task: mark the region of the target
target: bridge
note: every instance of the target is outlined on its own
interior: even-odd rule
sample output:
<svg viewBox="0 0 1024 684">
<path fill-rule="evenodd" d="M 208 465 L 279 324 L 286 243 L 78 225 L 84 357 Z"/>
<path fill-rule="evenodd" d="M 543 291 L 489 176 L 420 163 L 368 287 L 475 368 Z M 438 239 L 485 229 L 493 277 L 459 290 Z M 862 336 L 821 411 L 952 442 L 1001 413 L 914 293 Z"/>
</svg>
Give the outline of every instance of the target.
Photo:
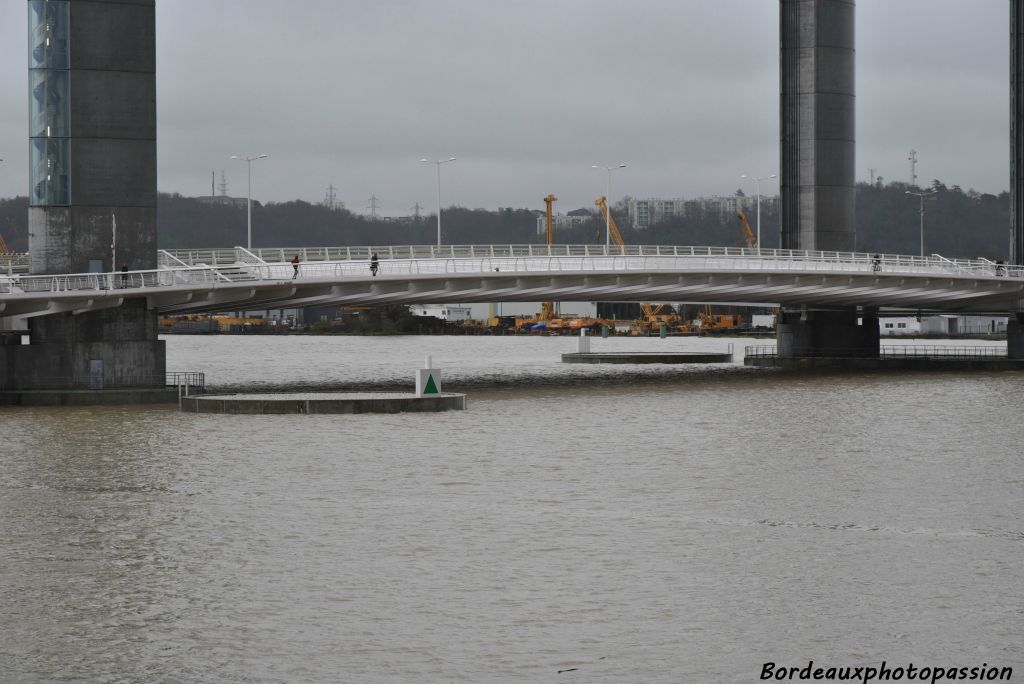
<svg viewBox="0 0 1024 684">
<path fill-rule="evenodd" d="M 778 305 L 778 355 L 786 360 L 818 355 L 878 357 L 880 313 L 912 311 L 982 312 L 1008 315 L 1007 357 L 1024 360 L 1024 275 L 1021 268 L 987 261 L 856 253 L 854 4 L 853 0 L 780 0 L 780 250 L 655 246 L 423 246 L 257 250 L 244 249 L 157 251 L 155 0 L 130 3 L 29 3 L 29 68 L 38 115 L 30 117 L 29 138 L 34 156 L 29 169 L 29 259 L 11 259 L 0 271 L 0 392 L 59 387 L 74 391 L 117 383 L 144 388 L 163 384 L 167 349 L 158 334 L 156 314 L 287 307 L 311 304 L 378 304 L 424 302 L 487 302 L 544 300 L 725 302 Z M 1010 6 L 1011 87 L 1010 262 L 1024 265 L 1024 137 L 1018 124 L 1024 117 L 1024 12 L 1016 1 Z M 369 256 L 377 251 L 381 273 L 370 275 Z M 303 262 L 295 278 L 288 262 L 297 252 Z M 109 35 L 139 36 L 136 41 L 110 43 Z M 67 97 L 68 83 L 75 83 L 81 97 Z M 20 325 L 30 331 L 25 345 Z"/>
<path fill-rule="evenodd" d="M 0 319 L 24 318 L 69 312 L 78 314 L 120 306 L 134 299 L 163 314 L 177 314 L 331 304 L 459 303 L 552 300 L 567 301 L 656 301 L 748 304 L 820 310 L 858 308 L 887 312 L 970 312 L 1003 315 L 1024 298 L 1024 268 L 985 260 L 846 252 L 742 249 L 721 247 L 564 245 L 426 245 L 296 248 L 166 250 L 159 252 L 158 269 L 96 273 L 30 275 L 17 272 L 11 259 L 0 279 Z M 373 277 L 368 266 L 372 254 L 379 255 L 379 275 Z M 296 275 L 289 261 L 297 254 L 302 262 Z M 6 329 L 18 327 L 9 319 Z"/>
</svg>

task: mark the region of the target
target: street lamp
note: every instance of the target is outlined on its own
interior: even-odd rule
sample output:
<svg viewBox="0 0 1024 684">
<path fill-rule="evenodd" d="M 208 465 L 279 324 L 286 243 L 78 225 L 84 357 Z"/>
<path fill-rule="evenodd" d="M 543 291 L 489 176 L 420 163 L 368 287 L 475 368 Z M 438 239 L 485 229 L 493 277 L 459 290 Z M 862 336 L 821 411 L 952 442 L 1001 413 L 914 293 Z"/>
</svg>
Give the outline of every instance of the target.
<svg viewBox="0 0 1024 684">
<path fill-rule="evenodd" d="M 457 159 L 454 157 L 442 160 L 435 160 L 421 159 L 420 162 L 427 163 L 432 163 L 436 165 L 437 169 L 437 203 L 438 207 L 437 216 L 437 246 L 441 247 L 441 174 L 440 170 L 442 164 L 454 161 Z"/>
<path fill-rule="evenodd" d="M 605 170 L 607 173 L 606 210 L 606 247 L 610 246 L 611 197 L 611 172 L 616 169 L 625 168 L 627 165 L 623 163 L 616 166 L 604 167 L 592 164 L 592 168 Z"/>
<path fill-rule="evenodd" d="M 937 193 L 936 189 L 928 192 L 919 193 L 910 191 L 905 192 L 906 195 L 919 197 L 920 203 L 920 208 L 919 212 L 920 216 L 920 256 L 924 258 L 924 218 L 925 214 L 924 205 L 924 200 L 927 198 L 932 200 Z"/>
<path fill-rule="evenodd" d="M 248 184 L 247 207 L 247 249 L 252 250 L 252 239 L 251 184 L 251 165 L 252 161 L 268 157 L 267 153 L 255 156 L 247 157 L 243 157 L 232 155 L 231 159 L 246 161 L 248 168 Z"/>
<path fill-rule="evenodd" d="M 757 248 L 760 250 L 761 246 L 760 215 L 760 182 L 763 180 L 776 179 L 778 174 L 772 174 L 766 177 L 752 177 L 745 175 L 741 175 L 741 179 L 751 179 L 755 180 L 756 186 L 756 214 Z"/>
</svg>

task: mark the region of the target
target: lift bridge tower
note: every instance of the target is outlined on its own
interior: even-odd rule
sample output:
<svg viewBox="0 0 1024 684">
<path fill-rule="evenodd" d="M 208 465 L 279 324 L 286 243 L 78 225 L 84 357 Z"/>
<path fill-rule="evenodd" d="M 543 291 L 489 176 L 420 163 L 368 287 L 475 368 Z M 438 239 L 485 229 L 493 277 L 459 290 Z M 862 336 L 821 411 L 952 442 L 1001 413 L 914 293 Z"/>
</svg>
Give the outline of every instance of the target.
<svg viewBox="0 0 1024 684">
<path fill-rule="evenodd" d="M 156 268 L 156 142 L 155 0 L 28 0 L 29 142 L 29 241 L 31 274 L 99 272 Z M 78 314 L 63 312 L 29 318 L 29 344 L 0 344 L 0 386 L 15 390 L 64 389 L 162 388 L 165 381 L 165 348 L 157 338 L 156 312 L 148 311 L 143 300 L 130 300 L 115 308 Z"/>
<path fill-rule="evenodd" d="M 780 0 L 780 145 L 781 245 L 783 249 L 838 251 L 852 251 L 856 248 L 855 222 L 855 0 Z M 823 307 L 805 307 L 801 309 L 782 309 L 777 326 L 779 356 L 825 355 L 878 357 L 879 335 L 877 312 Z"/>
<path fill-rule="evenodd" d="M 1024 265 L 1024 10 L 1021 0 L 1010 0 L 1010 167 L 1010 235 L 1009 260 L 1011 264 Z M 1008 356 L 1012 358 L 1024 358 L 1024 299 L 1018 301 L 1014 311 L 1009 312 L 1007 335 Z"/>
</svg>

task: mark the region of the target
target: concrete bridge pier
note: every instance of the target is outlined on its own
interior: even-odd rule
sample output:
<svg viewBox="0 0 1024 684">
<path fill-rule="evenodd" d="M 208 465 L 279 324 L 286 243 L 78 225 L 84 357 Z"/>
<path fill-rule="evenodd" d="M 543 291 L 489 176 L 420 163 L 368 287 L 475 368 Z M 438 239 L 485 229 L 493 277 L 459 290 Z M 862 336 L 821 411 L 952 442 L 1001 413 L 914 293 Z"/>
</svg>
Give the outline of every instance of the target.
<svg viewBox="0 0 1024 684">
<path fill-rule="evenodd" d="M 857 309 L 832 310 L 782 309 L 777 320 L 777 353 L 779 358 L 880 358 L 880 339 L 878 312 L 868 311 L 858 314 Z"/>
<path fill-rule="evenodd" d="M 157 338 L 157 318 L 145 309 L 145 301 L 131 301 L 117 307 L 83 314 L 65 313 L 29 318 L 29 345 L 20 345 L 20 334 L 9 336 L 8 343 L 0 345 L 0 387 L 9 392 L 51 391 L 56 390 L 164 389 L 166 379 L 165 356 L 165 343 Z"/>
<path fill-rule="evenodd" d="M 1011 313 L 1008 321 L 1007 330 L 1007 357 L 1010 359 L 1017 359 L 1024 360 L 1024 313 Z"/>
</svg>

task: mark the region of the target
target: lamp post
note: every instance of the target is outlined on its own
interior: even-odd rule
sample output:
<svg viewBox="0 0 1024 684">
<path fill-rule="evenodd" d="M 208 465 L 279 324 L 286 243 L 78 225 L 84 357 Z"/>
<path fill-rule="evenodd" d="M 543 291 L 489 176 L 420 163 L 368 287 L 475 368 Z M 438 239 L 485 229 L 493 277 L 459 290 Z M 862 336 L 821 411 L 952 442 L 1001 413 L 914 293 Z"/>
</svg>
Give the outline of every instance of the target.
<svg viewBox="0 0 1024 684">
<path fill-rule="evenodd" d="M 936 190 L 920 193 L 910 191 L 906 191 L 905 194 L 909 196 L 915 196 L 919 198 L 920 202 L 920 207 L 919 211 L 920 219 L 920 256 L 924 258 L 924 215 L 925 217 L 924 201 L 926 198 L 933 199 L 937 192 Z"/>
<path fill-rule="evenodd" d="M 432 163 L 436 165 L 437 171 L 437 204 L 438 208 L 437 215 L 437 246 L 441 247 L 441 165 L 450 162 L 457 160 L 453 157 L 442 160 L 437 160 L 421 159 L 420 162 L 427 163 Z"/>
<path fill-rule="evenodd" d="M 232 155 L 232 159 L 240 160 L 247 162 L 248 172 L 247 216 L 247 249 L 251 250 L 252 246 L 252 228 L 251 195 L 251 165 L 252 161 L 268 157 L 267 153 L 255 156 L 247 157 L 243 157 Z"/>
<path fill-rule="evenodd" d="M 606 217 L 606 247 L 610 247 L 611 196 L 611 172 L 616 169 L 625 168 L 626 164 L 622 163 L 615 166 L 604 167 L 592 164 L 592 168 L 605 170 L 607 174 L 606 207 L 607 212 Z"/>
<path fill-rule="evenodd" d="M 761 246 L 760 213 L 760 182 L 763 180 L 776 179 L 778 174 L 772 174 L 766 177 L 752 177 L 745 175 L 741 175 L 741 179 L 751 179 L 755 180 L 756 188 L 756 229 L 757 247 L 760 251 Z"/>
</svg>

